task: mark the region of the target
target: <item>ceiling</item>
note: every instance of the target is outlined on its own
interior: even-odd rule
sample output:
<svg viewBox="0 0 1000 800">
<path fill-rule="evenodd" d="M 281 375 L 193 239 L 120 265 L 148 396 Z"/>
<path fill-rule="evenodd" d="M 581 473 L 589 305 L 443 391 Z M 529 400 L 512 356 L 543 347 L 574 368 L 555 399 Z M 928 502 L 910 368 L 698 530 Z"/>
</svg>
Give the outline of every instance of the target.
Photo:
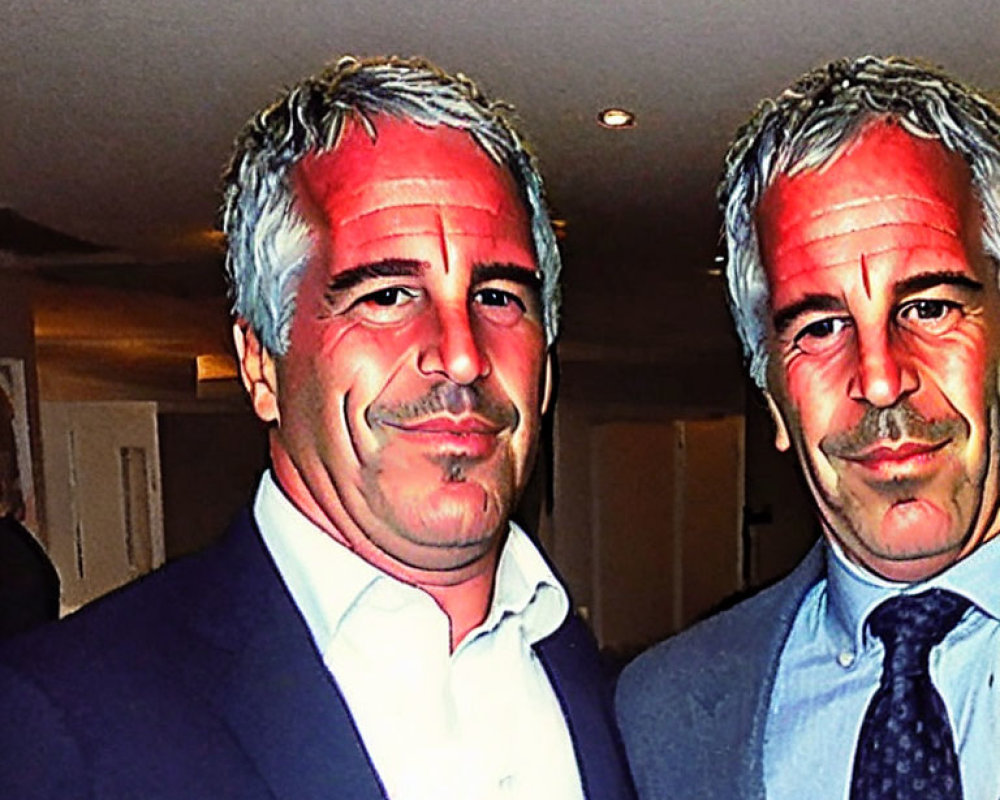
<svg viewBox="0 0 1000 800">
<path fill-rule="evenodd" d="M 831 58 L 868 52 L 907 54 L 935 62 L 988 90 L 1000 87 L 1000 3 L 987 0 L 621 0 L 615 3 L 574 0 L 365 0 L 241 0 L 5 0 L 0 6 L 0 205 L 18 216 L 0 215 L 0 270 L 24 273 L 38 284 L 35 309 L 40 368 L 54 386 L 87 386 L 87 372 L 124 374 L 156 393 L 190 377 L 193 354 L 225 350 L 227 326 L 218 254 L 209 231 L 215 219 L 217 177 L 232 138 L 247 117 L 287 85 L 341 53 L 421 55 L 476 77 L 491 93 L 514 101 L 542 160 L 554 210 L 567 220 L 565 358 L 578 361 L 616 359 L 658 362 L 680 352 L 703 358 L 733 346 L 718 280 L 707 275 L 716 250 L 713 186 L 729 136 L 760 98 L 775 92 L 804 70 Z M 28 220 L 65 236 L 58 254 L 32 251 L 10 232 Z M 595 125 L 596 112 L 609 105 L 626 105 L 639 115 L 636 128 L 615 133 Z"/>
</svg>

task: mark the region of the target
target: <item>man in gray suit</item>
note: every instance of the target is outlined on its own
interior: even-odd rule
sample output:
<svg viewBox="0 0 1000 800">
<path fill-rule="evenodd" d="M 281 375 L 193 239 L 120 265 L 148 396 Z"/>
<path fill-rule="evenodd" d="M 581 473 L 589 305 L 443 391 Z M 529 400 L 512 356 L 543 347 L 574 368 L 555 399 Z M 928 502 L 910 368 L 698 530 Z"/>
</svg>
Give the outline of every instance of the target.
<svg viewBox="0 0 1000 800">
<path fill-rule="evenodd" d="M 727 157 L 720 198 L 725 220 L 730 300 L 753 378 L 762 389 L 776 426 L 776 447 L 795 451 L 822 525 L 823 539 L 790 576 L 762 593 L 647 652 L 626 669 L 618 689 L 618 714 L 641 797 L 754 798 L 996 798 L 1000 792 L 1000 760 L 996 756 L 1000 693 L 993 680 L 1000 665 L 1000 556 L 998 502 L 1000 491 L 1000 289 L 1000 113 L 987 99 L 943 74 L 902 59 L 864 58 L 830 64 L 804 76 L 775 100 L 764 102 L 739 134 Z"/>
</svg>

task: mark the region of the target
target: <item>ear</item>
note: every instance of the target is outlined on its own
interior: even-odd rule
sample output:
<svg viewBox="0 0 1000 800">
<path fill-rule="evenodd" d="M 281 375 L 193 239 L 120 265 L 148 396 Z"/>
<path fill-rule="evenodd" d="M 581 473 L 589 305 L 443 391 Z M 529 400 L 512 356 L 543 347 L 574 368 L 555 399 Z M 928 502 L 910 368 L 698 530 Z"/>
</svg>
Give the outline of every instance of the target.
<svg viewBox="0 0 1000 800">
<path fill-rule="evenodd" d="M 791 444 L 788 428 L 780 409 L 770 392 L 764 391 L 763 393 L 767 403 L 769 411 L 776 427 L 775 440 L 775 446 L 779 451 L 784 452 L 790 448 Z"/>
<path fill-rule="evenodd" d="M 239 317 L 233 325 L 233 335 L 242 382 L 251 400 L 255 413 L 264 422 L 280 422 L 278 403 L 278 392 L 275 362 L 271 355 L 245 319 Z"/>
<path fill-rule="evenodd" d="M 552 398 L 553 386 L 553 364 L 552 362 L 553 356 L 550 348 L 546 352 L 542 391 L 541 410 L 541 416 L 547 413 Z"/>
</svg>

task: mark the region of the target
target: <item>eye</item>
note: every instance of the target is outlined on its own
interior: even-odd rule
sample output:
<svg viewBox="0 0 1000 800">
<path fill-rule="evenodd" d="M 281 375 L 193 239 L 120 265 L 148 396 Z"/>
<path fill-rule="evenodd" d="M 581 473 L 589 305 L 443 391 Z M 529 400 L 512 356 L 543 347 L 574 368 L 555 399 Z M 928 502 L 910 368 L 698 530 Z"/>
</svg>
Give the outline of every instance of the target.
<svg viewBox="0 0 1000 800">
<path fill-rule="evenodd" d="M 403 304 L 410 301 L 415 298 L 416 294 L 412 290 L 408 290 L 401 287 L 389 287 L 363 296 L 356 301 L 355 305 L 367 303 L 372 305 L 385 307 L 399 305 Z"/>
<path fill-rule="evenodd" d="M 527 310 L 527 306 L 524 300 L 515 293 L 495 288 L 484 288 L 475 292 L 473 296 L 473 302 L 480 315 L 495 323 L 503 325 L 512 325 L 524 316 Z"/>
<path fill-rule="evenodd" d="M 945 333 L 953 329 L 963 317 L 962 306 L 954 301 L 941 299 L 916 299 L 901 306 L 898 313 L 898 318 L 902 326 L 911 330 L 928 332 L 934 334 L 940 334 Z"/>
<path fill-rule="evenodd" d="M 420 298 L 420 292 L 411 288 L 399 286 L 389 286 L 361 295 L 350 304 L 348 312 L 370 322 L 381 324 L 397 322 L 407 317 L 411 311 L 414 303 Z"/>
<path fill-rule="evenodd" d="M 850 319 L 841 317 L 829 317 L 816 320 L 806 325 L 797 332 L 793 340 L 795 345 L 800 351 L 809 355 L 817 355 L 828 351 L 837 346 L 847 334 L 852 325 Z"/>
<path fill-rule="evenodd" d="M 522 312 L 526 310 L 524 302 L 517 296 L 509 292 L 497 289 L 484 289 L 477 292 L 475 296 L 475 301 L 487 306 L 505 307 L 512 304 L 518 307 Z"/>
</svg>

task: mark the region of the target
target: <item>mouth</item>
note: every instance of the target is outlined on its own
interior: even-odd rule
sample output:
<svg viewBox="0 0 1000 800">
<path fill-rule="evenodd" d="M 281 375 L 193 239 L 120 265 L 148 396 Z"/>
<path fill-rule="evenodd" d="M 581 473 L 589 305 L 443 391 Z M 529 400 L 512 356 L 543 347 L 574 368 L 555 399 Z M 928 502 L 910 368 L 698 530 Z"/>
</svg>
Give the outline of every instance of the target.
<svg viewBox="0 0 1000 800">
<path fill-rule="evenodd" d="M 915 477 L 931 465 L 937 455 L 952 442 L 950 437 L 937 442 L 908 441 L 900 443 L 896 442 L 875 445 L 856 453 L 842 454 L 841 458 L 866 470 L 887 477 Z"/>
<path fill-rule="evenodd" d="M 420 445 L 438 452 L 464 456 L 470 458 L 484 458 L 490 454 L 496 446 L 499 435 L 504 430 L 503 426 L 477 416 L 452 417 L 448 416 L 436 416 L 429 418 L 399 422 L 383 421 L 383 425 Z"/>
<path fill-rule="evenodd" d="M 404 422 L 384 422 L 388 426 L 405 432 L 420 434 L 489 435 L 496 435 L 503 428 L 499 425 L 477 416 L 467 416 L 458 418 L 447 416 L 440 416 L 418 420 L 411 420 Z"/>
</svg>

